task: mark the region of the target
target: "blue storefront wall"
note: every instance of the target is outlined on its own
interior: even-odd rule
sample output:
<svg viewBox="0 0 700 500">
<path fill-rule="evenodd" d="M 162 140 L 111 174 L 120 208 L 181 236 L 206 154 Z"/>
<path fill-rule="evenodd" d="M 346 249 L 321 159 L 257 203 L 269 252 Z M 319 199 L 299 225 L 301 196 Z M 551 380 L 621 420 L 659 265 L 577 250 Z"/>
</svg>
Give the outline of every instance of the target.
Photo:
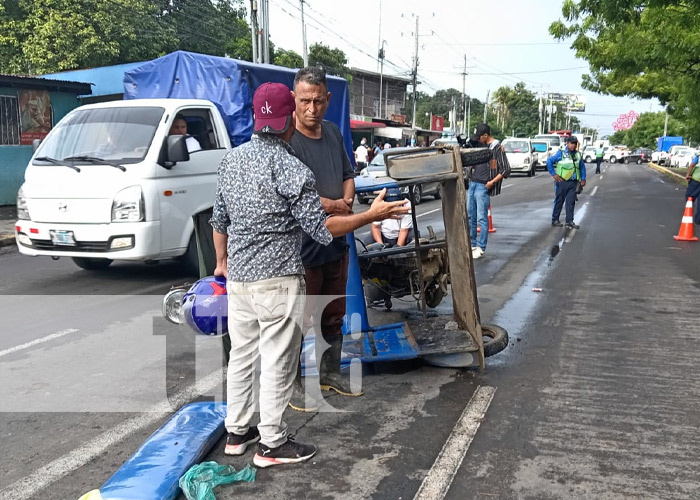
<svg viewBox="0 0 700 500">
<path fill-rule="evenodd" d="M 32 146 L 18 145 L 0 145 L 0 205 L 15 204 L 17 192 L 24 180 L 24 172 L 33 152 Z M 53 113 L 53 126 L 70 111 L 80 104 L 75 94 L 53 91 L 49 91 Z M 11 96 L 18 96 L 18 88 L 0 87 L 0 95 Z"/>
</svg>

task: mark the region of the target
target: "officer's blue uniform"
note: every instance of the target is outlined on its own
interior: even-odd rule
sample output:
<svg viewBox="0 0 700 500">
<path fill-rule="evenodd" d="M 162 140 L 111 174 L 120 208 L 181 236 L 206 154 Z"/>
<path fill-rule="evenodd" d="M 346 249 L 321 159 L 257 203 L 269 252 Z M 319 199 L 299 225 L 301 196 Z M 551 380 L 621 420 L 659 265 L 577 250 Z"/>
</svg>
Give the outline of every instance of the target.
<svg viewBox="0 0 700 500">
<path fill-rule="evenodd" d="M 555 197 L 554 208 L 552 216 L 552 223 L 558 222 L 564 203 L 566 203 L 566 224 L 573 224 L 574 210 L 576 198 L 576 191 L 578 180 L 586 181 L 586 168 L 581 154 L 577 151 L 571 153 L 566 146 L 565 149 L 559 151 L 550 157 L 547 161 L 547 169 L 553 177 L 556 173 L 556 164 L 564 158 L 569 158 L 574 154 L 579 156 L 578 168 L 579 178 L 575 169 L 573 176 L 568 180 L 563 180 L 557 184 L 555 180 Z"/>
</svg>

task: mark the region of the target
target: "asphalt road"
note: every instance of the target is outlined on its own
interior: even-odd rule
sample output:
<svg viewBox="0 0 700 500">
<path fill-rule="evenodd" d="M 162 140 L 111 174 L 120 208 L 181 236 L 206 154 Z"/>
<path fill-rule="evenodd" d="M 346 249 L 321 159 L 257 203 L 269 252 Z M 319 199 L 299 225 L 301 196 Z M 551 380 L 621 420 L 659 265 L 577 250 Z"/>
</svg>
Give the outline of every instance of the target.
<svg viewBox="0 0 700 500">
<path fill-rule="evenodd" d="M 310 464 L 260 470 L 254 483 L 218 487 L 217 498 L 363 498 L 386 499 L 429 498 L 700 498 L 700 481 L 694 471 L 699 455 L 696 402 L 698 394 L 697 339 L 700 314 L 693 299 L 700 287 L 700 244 L 675 242 L 683 207 L 683 188 L 643 165 L 609 166 L 602 176 L 589 175 L 589 183 L 577 206 L 580 229 L 568 232 L 550 226 L 553 181 L 541 171 L 534 178 L 510 177 L 492 204 L 496 233 L 490 234 L 486 257 L 474 263 L 482 320 L 506 327 L 512 340 L 505 352 L 488 359 L 486 372 L 435 368 L 416 361 L 379 365 L 364 369 L 362 398 L 331 397 L 328 402 L 339 410 L 308 415 L 288 412 L 288 424 L 299 440 L 315 442 L 320 451 Z M 151 266 L 117 263 L 103 272 L 84 272 L 65 259 L 26 258 L 11 248 L 0 250 L 0 411 L 0 499 L 71 499 L 100 486 L 177 406 L 201 396 L 223 398 L 220 339 L 192 338 L 162 323 L 159 301 L 170 285 L 190 280 L 174 262 Z M 431 224 L 440 232 L 440 201 L 427 200 L 417 208 L 421 228 Z M 395 312 L 370 311 L 373 325 L 416 313 L 414 303 L 395 302 Z M 241 458 L 224 457 L 221 442 L 207 458 L 241 467 L 251 460 L 250 452 Z M 449 299 L 438 309 L 449 312 Z"/>
</svg>

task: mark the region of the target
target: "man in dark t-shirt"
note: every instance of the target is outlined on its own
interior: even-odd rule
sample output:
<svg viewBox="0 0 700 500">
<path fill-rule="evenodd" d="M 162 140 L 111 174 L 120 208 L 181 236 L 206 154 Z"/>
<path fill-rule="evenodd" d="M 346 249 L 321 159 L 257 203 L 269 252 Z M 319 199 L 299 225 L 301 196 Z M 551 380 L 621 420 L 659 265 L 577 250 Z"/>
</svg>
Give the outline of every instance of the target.
<svg viewBox="0 0 700 500">
<path fill-rule="evenodd" d="M 333 123 L 323 120 L 331 95 L 327 88 L 325 72 L 319 67 L 307 67 L 298 71 L 294 83 L 294 92 L 296 104 L 296 132 L 291 141 L 291 145 L 299 159 L 309 167 L 316 179 L 316 185 L 324 210 L 330 215 L 346 215 L 351 213 L 355 192 L 353 169 L 345 149 L 341 132 Z M 306 318 L 314 321 L 317 341 L 316 353 L 320 353 L 324 349 L 318 343 L 318 328 L 328 346 L 318 361 L 319 381 L 322 390 L 333 390 L 342 395 L 357 396 L 363 394 L 353 392 L 348 381 L 341 376 L 340 363 L 343 337 L 342 331 L 348 270 L 348 248 L 345 237 L 335 238 L 331 244 L 323 246 L 304 236 L 302 243 L 302 260 L 305 268 L 307 296 Z M 300 411 L 316 411 L 318 403 L 313 396 L 314 392 L 304 388 L 300 372 L 295 383 L 290 407 Z M 324 296 L 342 296 L 324 307 Z"/>
</svg>

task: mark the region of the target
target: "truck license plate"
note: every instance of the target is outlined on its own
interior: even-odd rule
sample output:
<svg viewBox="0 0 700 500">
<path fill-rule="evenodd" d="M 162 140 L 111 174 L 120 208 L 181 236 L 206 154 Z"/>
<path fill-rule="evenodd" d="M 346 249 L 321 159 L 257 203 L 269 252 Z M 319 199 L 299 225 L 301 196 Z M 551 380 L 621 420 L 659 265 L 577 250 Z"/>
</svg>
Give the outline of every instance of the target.
<svg viewBox="0 0 700 500">
<path fill-rule="evenodd" d="M 51 240 L 54 245 L 67 246 L 75 246 L 76 244 L 73 231 L 69 231 L 51 230 L 50 233 Z"/>
</svg>

